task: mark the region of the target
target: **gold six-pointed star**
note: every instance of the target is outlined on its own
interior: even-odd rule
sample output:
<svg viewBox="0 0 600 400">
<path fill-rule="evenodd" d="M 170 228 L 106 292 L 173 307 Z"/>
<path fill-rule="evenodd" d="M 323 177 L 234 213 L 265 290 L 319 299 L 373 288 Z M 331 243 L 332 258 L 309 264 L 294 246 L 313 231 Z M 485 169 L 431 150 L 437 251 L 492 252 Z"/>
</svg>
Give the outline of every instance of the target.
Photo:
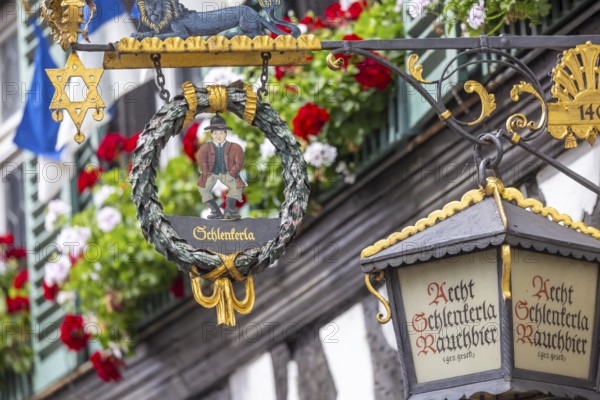
<svg viewBox="0 0 600 400">
<path fill-rule="evenodd" d="M 54 120 L 58 122 L 62 121 L 63 117 L 62 110 L 66 110 L 77 128 L 77 132 L 74 138 L 77 143 L 82 143 L 86 136 L 80 130 L 86 115 L 89 109 L 94 109 L 93 118 L 97 121 L 103 120 L 105 104 L 98 91 L 98 86 L 103 73 L 103 68 L 85 68 L 78 55 L 73 51 L 70 55 L 64 69 L 47 69 L 46 72 L 50 79 L 55 89 L 55 93 L 50 105 L 50 109 L 54 111 L 53 116 Z M 84 100 L 80 101 L 71 101 L 67 93 L 67 89 L 70 79 L 76 77 L 80 77 L 88 90 Z"/>
</svg>

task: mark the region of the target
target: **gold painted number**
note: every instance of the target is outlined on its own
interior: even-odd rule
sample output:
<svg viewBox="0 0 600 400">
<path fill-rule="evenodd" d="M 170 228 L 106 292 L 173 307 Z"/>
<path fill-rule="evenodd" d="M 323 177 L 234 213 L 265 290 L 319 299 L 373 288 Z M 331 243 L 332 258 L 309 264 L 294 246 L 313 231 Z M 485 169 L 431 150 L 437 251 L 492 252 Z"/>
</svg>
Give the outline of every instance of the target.
<svg viewBox="0 0 600 400">
<path fill-rule="evenodd" d="M 581 105 L 579 108 L 580 114 L 580 118 L 582 121 L 588 119 L 591 121 L 595 119 L 596 118 L 600 119 L 600 106 L 597 106 L 594 110 L 594 106 L 595 105 L 591 104 L 589 106 Z"/>
</svg>

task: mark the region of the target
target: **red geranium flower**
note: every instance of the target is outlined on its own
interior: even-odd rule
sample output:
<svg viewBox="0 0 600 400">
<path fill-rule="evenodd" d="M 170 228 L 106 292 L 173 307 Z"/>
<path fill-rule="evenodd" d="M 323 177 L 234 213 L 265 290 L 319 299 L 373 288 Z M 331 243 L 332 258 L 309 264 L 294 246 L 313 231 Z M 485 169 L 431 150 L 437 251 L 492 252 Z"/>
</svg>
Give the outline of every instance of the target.
<svg viewBox="0 0 600 400">
<path fill-rule="evenodd" d="M 292 71 L 296 68 L 293 66 L 276 66 L 275 69 L 275 77 L 277 80 L 281 80 L 287 73 L 288 71 Z"/>
<path fill-rule="evenodd" d="M 341 3 L 334 3 L 329 5 L 325 11 L 324 14 L 325 19 L 325 23 L 329 25 L 335 24 L 339 20 L 345 18 L 346 12 L 342 8 Z"/>
<path fill-rule="evenodd" d="M 183 149 L 186 155 L 195 163 L 197 162 L 196 156 L 199 148 L 197 134 L 200 124 L 198 121 L 194 121 L 188 128 L 185 133 L 183 140 Z"/>
<path fill-rule="evenodd" d="M 118 133 L 107 133 L 102 140 L 99 146 L 97 151 L 97 155 L 98 159 L 110 162 L 114 161 L 120 154 L 124 147 L 126 139 L 122 135 Z"/>
<path fill-rule="evenodd" d="M 122 377 L 120 372 L 120 368 L 124 367 L 124 362 L 111 354 L 106 354 L 100 351 L 96 351 L 91 357 L 90 360 L 95 368 L 98 375 L 104 382 L 117 381 L 121 380 Z"/>
<path fill-rule="evenodd" d="M 182 275 L 180 274 L 179 273 L 175 280 L 170 289 L 171 293 L 177 298 L 181 298 L 185 296 L 184 280 Z"/>
<path fill-rule="evenodd" d="M 306 15 L 304 18 L 300 19 L 298 23 L 301 24 L 309 26 L 313 23 L 314 19 L 311 15 Z"/>
<path fill-rule="evenodd" d="M 364 60 L 356 64 L 359 71 L 355 76 L 355 80 L 363 86 L 363 90 L 373 88 L 381 90 L 385 90 L 392 81 L 391 73 L 389 69 L 382 65 L 371 59 L 365 58 Z"/>
<path fill-rule="evenodd" d="M 276 66 L 275 69 L 275 78 L 278 80 L 280 80 L 285 76 L 286 72 L 285 68 L 280 66 Z"/>
<path fill-rule="evenodd" d="M 88 168 L 82 171 L 81 172 L 78 178 L 78 189 L 79 193 L 83 193 L 84 190 L 88 188 L 92 188 L 99 180 L 103 170 L 102 168 L 92 167 L 93 168 Z"/>
<path fill-rule="evenodd" d="M 84 322 L 82 316 L 67 314 L 60 329 L 60 337 L 62 342 L 71 350 L 78 351 L 86 347 L 90 337 L 89 333 L 85 332 L 84 327 Z"/>
<path fill-rule="evenodd" d="M 0 237 L 0 244 L 4 244 L 9 245 L 9 246 L 14 244 L 14 237 L 12 233 L 8 233 Z"/>
<path fill-rule="evenodd" d="M 281 25 L 277 25 L 278 28 L 287 34 L 289 34 L 292 32 L 291 28 Z M 286 16 L 282 18 L 283 21 L 288 22 L 292 22 L 290 18 L 287 16 Z M 270 35 L 273 38 L 275 38 L 279 36 L 279 35 L 273 32 L 271 32 Z"/>
<path fill-rule="evenodd" d="M 223 203 L 222 202 L 221 208 L 225 209 L 226 207 L 226 201 L 227 195 L 229 191 L 230 190 L 226 189 L 224 191 L 223 189 L 222 195 L 221 195 Z M 247 202 L 247 198 L 245 194 L 242 194 L 242 200 L 240 201 L 236 201 L 236 207 L 239 208 L 243 207 Z"/>
<path fill-rule="evenodd" d="M 27 257 L 27 252 L 25 248 L 20 247 L 18 248 L 13 248 L 7 251 L 6 253 L 6 257 L 9 258 L 23 259 Z"/>
<path fill-rule="evenodd" d="M 22 296 L 17 296 L 14 298 L 6 297 L 6 301 L 8 313 L 11 314 L 21 311 L 29 311 L 30 303 L 28 297 Z"/>
<path fill-rule="evenodd" d="M 289 92 L 294 93 L 298 93 L 299 90 L 297 86 L 292 84 L 287 83 L 284 85 L 284 89 Z"/>
<path fill-rule="evenodd" d="M 298 113 L 293 120 L 294 134 L 298 137 L 308 141 L 308 135 L 317 135 L 325 124 L 329 121 L 329 114 L 327 110 L 319 107 L 316 104 L 308 103 L 299 109 Z"/>
<path fill-rule="evenodd" d="M 57 295 L 60 289 L 58 285 L 48 286 L 45 281 L 42 281 L 43 293 L 44 298 L 50 301 L 55 301 Z"/>
<path fill-rule="evenodd" d="M 24 287 L 28 280 L 28 272 L 26 269 L 22 269 L 15 277 L 13 283 L 13 287 L 17 289 L 20 289 Z"/>
<path fill-rule="evenodd" d="M 319 29 L 326 28 L 326 26 L 322 18 L 318 17 L 314 20 L 313 29 Z"/>
<path fill-rule="evenodd" d="M 342 68 L 347 68 L 348 66 L 349 59 L 355 56 L 356 55 L 346 55 L 342 53 L 343 54 L 338 54 L 337 53 L 336 58 L 340 59 L 340 58 L 344 60 L 344 63 Z M 363 38 L 353 33 L 351 34 L 346 35 L 341 39 L 348 41 L 358 41 L 363 40 Z"/>
<path fill-rule="evenodd" d="M 303 24 L 307 26 L 308 31 L 312 31 L 318 29 L 326 28 L 326 26 L 321 18 L 319 17 L 314 18 L 313 16 L 309 15 L 308 15 L 299 21 L 299 24 Z"/>
<path fill-rule="evenodd" d="M 130 153 L 134 151 L 137 145 L 137 142 L 142 132 L 143 131 L 138 131 L 132 136 L 128 138 L 124 139 L 124 141 L 123 150 L 127 152 L 128 153 Z"/>
<path fill-rule="evenodd" d="M 362 0 L 355 2 L 351 4 L 348 10 L 348 14 L 349 14 L 351 20 L 355 20 L 358 19 L 366 7 L 367 5 L 366 1 Z"/>
</svg>

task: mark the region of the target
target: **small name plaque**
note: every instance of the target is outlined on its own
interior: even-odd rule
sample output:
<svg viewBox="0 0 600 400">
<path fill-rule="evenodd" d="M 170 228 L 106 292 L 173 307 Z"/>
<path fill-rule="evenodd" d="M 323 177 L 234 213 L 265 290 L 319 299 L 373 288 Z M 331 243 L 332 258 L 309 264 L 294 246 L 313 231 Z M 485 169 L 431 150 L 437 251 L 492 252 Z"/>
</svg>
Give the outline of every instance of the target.
<svg viewBox="0 0 600 400">
<path fill-rule="evenodd" d="M 199 217 L 181 216 L 167 216 L 176 232 L 191 245 L 199 249 L 211 251 L 222 254 L 231 254 L 262 246 L 276 238 L 279 231 L 280 219 L 244 219 L 232 221 L 203 219 Z"/>
</svg>

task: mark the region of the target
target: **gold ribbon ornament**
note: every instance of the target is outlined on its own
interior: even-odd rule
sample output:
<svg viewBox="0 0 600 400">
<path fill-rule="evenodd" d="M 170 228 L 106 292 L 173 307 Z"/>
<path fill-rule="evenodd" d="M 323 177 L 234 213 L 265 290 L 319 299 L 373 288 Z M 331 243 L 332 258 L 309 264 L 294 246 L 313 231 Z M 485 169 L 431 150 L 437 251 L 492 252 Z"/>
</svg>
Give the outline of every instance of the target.
<svg viewBox="0 0 600 400">
<path fill-rule="evenodd" d="M 218 268 L 203 276 L 199 274 L 196 267 L 194 273 L 190 273 L 194 297 L 198 304 L 206 308 L 216 308 L 218 324 L 223 324 L 229 326 L 236 326 L 235 311 L 244 315 L 248 314 L 252 311 L 255 301 L 255 296 L 253 276 L 244 277 L 236 268 L 234 262 L 237 254 L 230 255 L 220 255 L 223 262 Z M 236 298 L 231 278 L 239 282 L 245 281 L 245 285 L 246 295 L 244 299 L 240 300 Z M 202 289 L 201 279 L 213 281 L 213 293 L 210 295 L 205 295 Z"/>
</svg>

